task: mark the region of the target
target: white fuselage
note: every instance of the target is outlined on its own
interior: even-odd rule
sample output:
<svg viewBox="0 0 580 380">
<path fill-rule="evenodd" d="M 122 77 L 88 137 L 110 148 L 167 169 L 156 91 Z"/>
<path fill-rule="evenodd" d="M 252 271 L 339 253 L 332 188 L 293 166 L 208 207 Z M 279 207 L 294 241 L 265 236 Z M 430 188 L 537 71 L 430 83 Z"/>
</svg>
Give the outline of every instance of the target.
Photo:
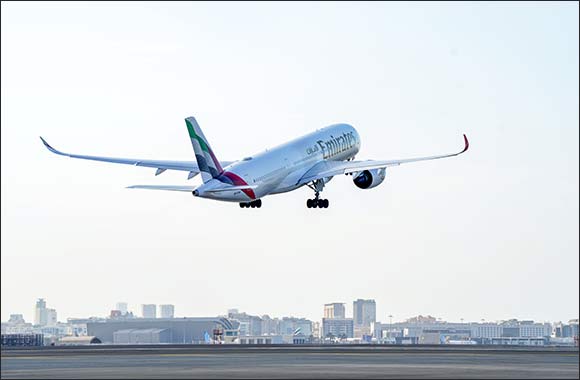
<svg viewBox="0 0 580 380">
<path fill-rule="evenodd" d="M 235 162 L 224 168 L 224 172 L 232 173 L 241 178 L 248 185 L 253 187 L 254 199 L 259 199 L 267 195 L 286 192 L 293 190 L 305 184 L 299 184 L 300 179 L 314 166 L 325 161 L 344 161 L 353 159 L 360 149 L 360 137 L 354 128 L 347 124 L 335 124 L 326 127 L 250 157 Z M 194 194 L 201 197 L 234 202 L 245 202 L 252 200 L 252 196 L 248 195 L 248 191 L 237 190 L 217 192 L 207 192 L 213 190 L 231 186 L 215 178 L 197 187 Z"/>
</svg>

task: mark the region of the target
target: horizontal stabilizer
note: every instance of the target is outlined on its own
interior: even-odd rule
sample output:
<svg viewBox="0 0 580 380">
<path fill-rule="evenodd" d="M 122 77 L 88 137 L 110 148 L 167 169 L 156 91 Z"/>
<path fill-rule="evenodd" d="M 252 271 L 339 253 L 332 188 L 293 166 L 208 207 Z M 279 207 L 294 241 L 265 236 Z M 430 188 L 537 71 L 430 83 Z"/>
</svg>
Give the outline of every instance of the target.
<svg viewBox="0 0 580 380">
<path fill-rule="evenodd" d="M 157 190 L 176 191 L 187 192 L 191 192 L 193 191 L 195 187 L 193 186 L 183 186 L 163 185 L 131 185 L 133 186 L 129 186 L 126 188 L 133 189 L 142 189 Z"/>
</svg>

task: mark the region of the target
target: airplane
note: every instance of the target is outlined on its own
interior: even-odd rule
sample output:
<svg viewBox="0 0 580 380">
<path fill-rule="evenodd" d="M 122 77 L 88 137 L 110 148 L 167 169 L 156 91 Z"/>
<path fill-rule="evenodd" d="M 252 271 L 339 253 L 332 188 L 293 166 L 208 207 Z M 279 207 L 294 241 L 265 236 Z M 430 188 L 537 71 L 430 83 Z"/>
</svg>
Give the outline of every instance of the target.
<svg viewBox="0 0 580 380">
<path fill-rule="evenodd" d="M 314 191 L 314 198 L 306 201 L 307 208 L 329 208 L 329 199 L 321 199 L 320 194 L 328 182 L 336 175 L 352 175 L 355 186 L 361 189 L 373 189 L 385 180 L 387 168 L 405 163 L 445 158 L 459 155 L 468 150 L 469 142 L 464 133 L 464 149 L 457 153 L 433 156 L 393 160 L 375 160 L 355 161 L 354 159 L 360 148 L 361 138 L 353 126 L 343 123 L 330 125 L 263 152 L 235 161 L 219 161 L 194 117 L 186 117 L 185 122 L 195 155 L 196 161 L 178 161 L 135 159 L 93 156 L 64 153 L 52 147 L 41 136 L 40 138 L 48 150 L 56 154 L 74 158 L 156 168 L 156 176 L 167 170 L 186 171 L 188 180 L 201 173 L 202 184 L 198 186 L 164 185 L 133 185 L 126 188 L 190 192 L 196 197 L 205 198 L 214 200 L 239 203 L 240 208 L 261 208 L 263 197 L 292 191 L 306 185 Z"/>
</svg>

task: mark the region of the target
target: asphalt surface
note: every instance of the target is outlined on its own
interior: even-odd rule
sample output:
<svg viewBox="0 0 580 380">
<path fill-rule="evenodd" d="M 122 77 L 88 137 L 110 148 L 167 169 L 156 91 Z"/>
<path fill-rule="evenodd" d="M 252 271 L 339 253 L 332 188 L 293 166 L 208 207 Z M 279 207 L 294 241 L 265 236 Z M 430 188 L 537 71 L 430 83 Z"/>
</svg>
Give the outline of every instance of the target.
<svg viewBox="0 0 580 380">
<path fill-rule="evenodd" d="M 530 348 L 451 347 L 447 346 L 431 347 L 372 346 L 354 347 L 344 346 L 306 347 L 288 346 L 284 347 L 196 346 L 158 346 L 154 347 L 132 346 L 93 346 L 89 347 L 45 347 L 40 349 L 16 350 L 1 350 L 1 378 L 238 378 L 419 378 L 579 378 L 579 362 L 578 349 Z"/>
</svg>

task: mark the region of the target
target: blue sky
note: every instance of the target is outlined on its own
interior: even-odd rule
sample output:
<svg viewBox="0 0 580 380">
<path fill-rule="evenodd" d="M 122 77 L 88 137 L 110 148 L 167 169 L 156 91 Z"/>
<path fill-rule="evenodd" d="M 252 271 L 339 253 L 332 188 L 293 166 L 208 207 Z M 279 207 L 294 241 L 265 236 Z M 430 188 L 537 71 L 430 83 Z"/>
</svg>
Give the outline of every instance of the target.
<svg viewBox="0 0 580 380">
<path fill-rule="evenodd" d="M 376 298 L 378 320 L 428 314 L 451 320 L 522 318 L 554 320 L 578 318 L 578 68 L 578 3 L 99 3 L 2 3 L 1 135 L 2 159 L 2 321 L 14 312 L 31 319 L 35 298 L 44 296 L 62 319 L 74 316 L 103 315 L 118 301 L 127 301 L 136 312 L 141 303 L 175 303 L 177 315 L 216 315 L 233 306 L 254 314 L 295 315 L 320 320 L 324 302 L 351 302 L 357 298 Z M 311 195 L 308 189 L 265 199 L 261 210 L 240 210 L 236 205 L 200 200 L 185 194 L 125 190 L 131 184 L 187 184 L 184 174 L 167 172 L 155 178 L 152 170 L 71 160 L 48 154 L 37 137 L 41 134 L 56 148 L 77 153 L 161 159 L 193 159 L 183 118 L 196 116 L 219 159 L 238 159 L 329 124 L 342 121 L 354 125 L 363 139 L 359 159 L 394 159 L 454 151 L 462 147 L 461 133 L 467 133 L 472 146 L 467 154 L 450 160 L 411 164 L 389 170 L 384 185 L 366 192 L 355 187 L 347 176 L 333 179 L 323 194 L 332 202 L 329 210 L 307 210 L 304 203 Z"/>
</svg>

